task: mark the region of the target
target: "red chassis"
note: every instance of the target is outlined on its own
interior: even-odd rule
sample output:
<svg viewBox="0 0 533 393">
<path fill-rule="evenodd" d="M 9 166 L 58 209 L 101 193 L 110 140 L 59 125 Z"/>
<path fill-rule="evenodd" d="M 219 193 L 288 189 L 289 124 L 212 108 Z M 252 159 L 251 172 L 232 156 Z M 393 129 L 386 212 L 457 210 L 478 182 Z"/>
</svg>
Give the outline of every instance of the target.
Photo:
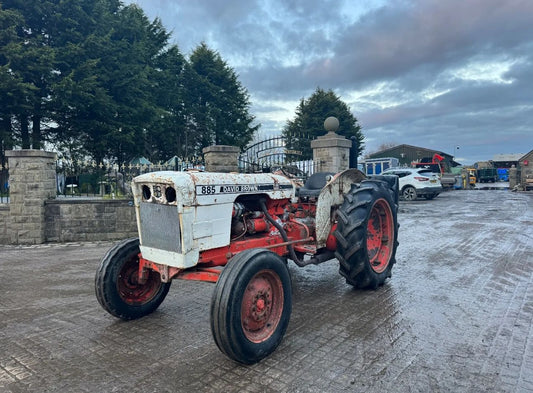
<svg viewBox="0 0 533 393">
<path fill-rule="evenodd" d="M 245 250 L 257 248 L 268 249 L 283 257 L 289 255 L 287 245 L 292 245 L 295 251 L 302 254 L 316 254 L 316 248 L 314 235 L 315 229 L 313 224 L 309 225 L 305 218 L 314 216 L 316 208 L 315 203 L 300 203 L 292 204 L 287 200 L 268 200 L 267 205 L 269 214 L 277 221 L 280 215 L 286 214 L 285 206 L 289 206 L 288 220 L 284 226 L 289 241 L 285 241 L 278 230 L 270 225 L 265 218 L 255 219 L 256 226 L 264 230 L 262 232 L 236 240 L 232 240 L 228 246 L 202 251 L 196 266 L 192 268 L 184 269 L 153 262 L 144 258 L 139 253 L 139 284 L 145 283 L 150 269 L 159 273 L 163 282 L 168 282 L 175 278 L 211 282 L 216 282 L 221 272 L 217 267 L 224 266 L 235 255 Z M 333 252 L 336 248 L 336 241 L 333 234 L 337 225 L 333 225 L 328 238 L 326 249 Z"/>
</svg>

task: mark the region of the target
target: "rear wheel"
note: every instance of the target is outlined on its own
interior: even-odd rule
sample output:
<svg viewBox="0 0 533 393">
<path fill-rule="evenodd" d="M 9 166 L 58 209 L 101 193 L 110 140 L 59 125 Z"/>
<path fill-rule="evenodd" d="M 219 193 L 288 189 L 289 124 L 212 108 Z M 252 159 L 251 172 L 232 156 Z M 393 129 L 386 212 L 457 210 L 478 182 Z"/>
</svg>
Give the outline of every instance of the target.
<svg viewBox="0 0 533 393">
<path fill-rule="evenodd" d="M 415 188 L 411 186 L 406 186 L 402 191 L 402 195 L 403 199 L 407 201 L 411 201 L 416 200 L 417 196 L 417 193 Z"/>
<path fill-rule="evenodd" d="M 440 194 L 436 193 L 431 193 L 433 194 L 428 194 L 424 195 L 425 199 L 430 200 L 434 199 L 434 198 Z"/>
<path fill-rule="evenodd" d="M 390 192 L 385 183 L 371 180 L 361 182 L 361 184 L 353 184 L 351 190 L 345 196 L 344 201 L 337 211 L 338 220 L 335 235 L 337 242 L 336 256 L 340 264 L 340 274 L 346 278 L 347 283 L 357 288 L 376 288 L 383 283 L 391 274 L 392 267 L 395 262 L 395 254 L 398 243 L 397 238 L 397 207 Z"/>
<path fill-rule="evenodd" d="M 101 262 L 95 278 L 95 285 L 96 297 L 104 309 L 114 316 L 126 320 L 137 319 L 155 311 L 165 298 L 170 288 L 170 283 L 161 282 L 159 273 L 149 270 L 147 281 L 143 284 L 138 283 L 139 255 L 139 240 L 135 238 L 120 242 L 107 252 Z"/>
<path fill-rule="evenodd" d="M 290 277 L 288 269 L 282 258 L 273 252 L 262 249 L 251 249 L 242 252 L 231 259 L 222 272 L 217 282 L 211 304 L 211 328 L 214 339 L 217 345 L 222 352 L 235 361 L 246 364 L 256 363 L 274 351 L 282 340 L 288 325 L 292 306 Z"/>
</svg>

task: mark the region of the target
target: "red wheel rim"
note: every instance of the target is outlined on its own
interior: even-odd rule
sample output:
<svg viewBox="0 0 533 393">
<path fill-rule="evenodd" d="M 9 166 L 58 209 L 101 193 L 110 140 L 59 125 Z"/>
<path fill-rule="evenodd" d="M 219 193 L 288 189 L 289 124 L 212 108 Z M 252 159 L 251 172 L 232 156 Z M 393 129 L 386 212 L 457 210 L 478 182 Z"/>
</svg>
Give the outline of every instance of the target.
<svg viewBox="0 0 533 393">
<path fill-rule="evenodd" d="M 284 299 L 282 282 L 276 272 L 269 270 L 262 270 L 253 276 L 246 288 L 243 295 L 243 299 L 241 307 L 241 322 L 243 331 L 246 338 L 252 342 L 257 343 L 263 342 L 272 336 L 278 325 L 282 315 Z"/>
<path fill-rule="evenodd" d="M 133 256 L 124 263 L 119 273 L 117 280 L 117 287 L 119 295 L 124 302 L 130 305 L 141 305 L 146 303 L 152 299 L 158 292 L 161 286 L 161 283 L 158 272 L 150 271 L 146 283 L 142 284 L 138 283 L 139 265 L 138 256 Z"/>
<path fill-rule="evenodd" d="M 377 200 L 372 207 L 368 221 L 367 232 L 367 239 L 366 243 L 368 256 L 371 268 L 377 273 L 381 273 L 387 268 L 392 254 L 394 238 L 394 229 L 392 212 L 389 203 L 383 198 Z"/>
</svg>

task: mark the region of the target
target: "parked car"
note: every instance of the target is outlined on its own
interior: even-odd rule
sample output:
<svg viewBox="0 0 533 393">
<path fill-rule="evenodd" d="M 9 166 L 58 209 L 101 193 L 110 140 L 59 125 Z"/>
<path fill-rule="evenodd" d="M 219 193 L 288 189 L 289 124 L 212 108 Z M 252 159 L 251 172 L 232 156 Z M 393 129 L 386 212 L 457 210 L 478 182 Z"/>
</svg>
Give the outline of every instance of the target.
<svg viewBox="0 0 533 393">
<path fill-rule="evenodd" d="M 410 201 L 415 200 L 419 197 L 423 197 L 429 200 L 434 198 L 441 193 L 443 189 L 438 174 L 433 173 L 431 169 L 419 168 L 393 168 L 387 170 L 382 173 L 384 175 L 397 175 L 399 179 L 400 197 L 405 200 Z"/>
</svg>

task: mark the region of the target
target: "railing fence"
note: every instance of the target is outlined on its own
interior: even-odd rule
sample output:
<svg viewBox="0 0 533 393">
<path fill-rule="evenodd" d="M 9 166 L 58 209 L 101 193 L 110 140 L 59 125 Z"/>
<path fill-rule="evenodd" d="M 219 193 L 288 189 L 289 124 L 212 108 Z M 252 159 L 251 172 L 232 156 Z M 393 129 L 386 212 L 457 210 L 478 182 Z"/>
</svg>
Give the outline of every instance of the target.
<svg viewBox="0 0 533 393">
<path fill-rule="evenodd" d="M 106 165 L 93 162 L 76 162 L 74 166 L 70 163 L 59 160 L 57 163 L 57 195 L 65 197 L 74 197 L 78 196 L 91 197 L 101 197 L 113 199 L 126 198 L 131 198 L 131 189 L 130 184 L 133 178 L 144 173 L 158 171 L 181 171 L 195 169 L 201 170 L 204 168 L 202 159 L 193 159 L 191 160 L 176 160 L 170 163 L 146 164 L 125 164 L 121 165 L 115 164 Z"/>
<path fill-rule="evenodd" d="M 1 168 L 0 171 L 0 203 L 8 203 L 9 201 L 9 172 L 7 168 Z"/>
</svg>

